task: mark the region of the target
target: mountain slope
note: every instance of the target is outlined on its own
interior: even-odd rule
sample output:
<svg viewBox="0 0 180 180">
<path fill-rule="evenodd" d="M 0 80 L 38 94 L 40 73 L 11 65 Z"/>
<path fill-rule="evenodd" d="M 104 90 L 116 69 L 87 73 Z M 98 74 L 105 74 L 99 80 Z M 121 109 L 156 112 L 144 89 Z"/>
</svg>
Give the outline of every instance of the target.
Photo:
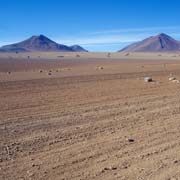
<svg viewBox="0 0 180 180">
<path fill-rule="evenodd" d="M 119 51 L 120 52 L 162 52 L 179 51 L 180 49 L 180 42 L 165 34 L 161 33 L 162 34 L 158 34 L 160 35 L 150 37 L 144 40 L 130 45 L 126 47 Z"/>
<path fill-rule="evenodd" d="M 76 52 L 89 52 L 87 50 L 78 45 L 74 45 L 69 47 L 71 48 L 71 49 Z"/>
<path fill-rule="evenodd" d="M 17 43 L 9 45 L 4 46 L 0 48 L 0 51 L 3 52 L 24 52 L 45 51 L 45 52 L 52 51 L 67 52 L 71 52 L 78 51 L 78 49 L 84 49 L 79 46 L 76 48 L 69 47 L 65 45 L 59 44 L 55 42 L 43 35 L 38 35 L 40 36 L 33 36 L 30 38 L 24 41 Z"/>
</svg>

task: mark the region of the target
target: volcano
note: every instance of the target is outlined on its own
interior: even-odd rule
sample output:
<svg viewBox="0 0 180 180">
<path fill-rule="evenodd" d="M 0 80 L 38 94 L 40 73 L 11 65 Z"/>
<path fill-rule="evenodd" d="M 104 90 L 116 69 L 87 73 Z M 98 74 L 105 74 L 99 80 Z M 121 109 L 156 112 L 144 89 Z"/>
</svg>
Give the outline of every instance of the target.
<svg viewBox="0 0 180 180">
<path fill-rule="evenodd" d="M 139 42 L 134 43 L 126 47 L 119 51 L 120 52 L 166 52 L 179 51 L 180 49 L 180 42 L 167 35 L 167 34 L 162 33 L 156 36 L 152 36 Z"/>
<path fill-rule="evenodd" d="M 43 35 L 38 35 L 40 36 L 33 36 L 30 38 L 21 42 L 9 45 L 4 46 L 0 48 L 0 51 L 3 52 L 33 52 L 37 51 L 48 52 L 73 52 L 82 51 L 86 51 L 86 50 L 79 46 L 75 46 L 70 47 L 65 45 L 59 44 L 54 41 Z"/>
</svg>

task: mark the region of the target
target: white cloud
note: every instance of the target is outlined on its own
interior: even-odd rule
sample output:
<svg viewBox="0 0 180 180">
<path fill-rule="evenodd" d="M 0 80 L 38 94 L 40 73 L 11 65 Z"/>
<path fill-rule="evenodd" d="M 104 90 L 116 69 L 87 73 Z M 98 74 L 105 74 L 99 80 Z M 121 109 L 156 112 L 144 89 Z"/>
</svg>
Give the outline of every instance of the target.
<svg viewBox="0 0 180 180">
<path fill-rule="evenodd" d="M 171 26 L 165 27 L 165 26 L 163 27 L 153 27 L 137 28 L 133 28 L 119 29 L 115 29 L 98 31 L 90 33 L 88 34 L 93 35 L 103 34 L 120 33 L 139 33 L 156 32 L 158 31 L 160 33 L 166 31 L 177 31 L 177 29 L 180 30 L 180 26 Z"/>
<path fill-rule="evenodd" d="M 97 38 L 97 36 L 86 38 L 85 36 L 83 39 L 83 37 L 71 39 L 66 39 L 62 40 L 62 39 L 57 42 L 60 42 L 64 44 L 70 45 L 75 44 L 85 45 L 102 44 L 111 44 L 127 42 L 137 41 L 139 39 L 133 37 L 129 38 L 130 37 L 117 36 L 111 35 L 113 36 L 98 36 Z"/>
<path fill-rule="evenodd" d="M 58 40 L 57 41 L 57 42 L 69 45 L 77 44 L 85 46 L 90 45 L 90 46 L 95 45 L 104 45 L 128 43 L 139 41 L 149 36 L 155 35 L 163 32 L 171 35 L 174 37 L 180 37 L 180 34 L 178 34 L 178 30 L 180 33 L 180 26 L 171 26 L 169 27 L 156 27 L 136 28 L 120 29 L 112 30 L 108 30 L 92 32 L 85 34 L 77 36 L 75 35 L 72 37 L 62 38 Z"/>
</svg>

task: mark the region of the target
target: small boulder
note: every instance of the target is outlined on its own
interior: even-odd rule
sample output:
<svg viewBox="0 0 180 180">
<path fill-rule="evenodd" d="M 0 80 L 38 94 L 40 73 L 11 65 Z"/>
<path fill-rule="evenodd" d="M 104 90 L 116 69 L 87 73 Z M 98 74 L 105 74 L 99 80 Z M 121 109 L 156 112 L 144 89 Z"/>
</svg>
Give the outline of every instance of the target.
<svg viewBox="0 0 180 180">
<path fill-rule="evenodd" d="M 177 79 L 174 77 L 169 77 L 169 81 L 173 81 Z"/>
<path fill-rule="evenodd" d="M 132 142 L 131 143 L 135 141 L 134 139 L 130 138 L 129 137 L 128 142 Z"/>
<path fill-rule="evenodd" d="M 103 70 L 105 68 L 101 66 L 102 67 L 98 67 L 99 70 Z"/>
<path fill-rule="evenodd" d="M 146 82 L 152 82 L 154 80 L 150 77 L 145 77 L 144 80 Z"/>
</svg>

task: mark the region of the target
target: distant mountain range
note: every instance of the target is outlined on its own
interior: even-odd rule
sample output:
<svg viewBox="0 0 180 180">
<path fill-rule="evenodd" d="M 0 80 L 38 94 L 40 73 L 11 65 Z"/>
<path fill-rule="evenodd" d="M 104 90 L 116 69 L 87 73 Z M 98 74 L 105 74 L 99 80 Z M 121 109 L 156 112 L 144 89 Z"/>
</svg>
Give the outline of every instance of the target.
<svg viewBox="0 0 180 180">
<path fill-rule="evenodd" d="M 40 36 L 33 36 L 30 38 L 21 42 L 9 45 L 4 46 L 0 48 L 0 52 L 37 52 L 35 51 L 42 52 L 88 52 L 87 50 L 78 45 L 70 46 L 59 44 L 54 41 L 43 35 L 38 35 Z M 180 41 L 178 41 L 167 35 L 163 33 L 160 34 L 156 36 L 152 36 L 143 40 L 139 42 L 134 43 L 124 48 L 117 52 L 176 52 L 180 51 Z"/>
<path fill-rule="evenodd" d="M 152 36 L 139 42 L 134 43 L 126 47 L 119 51 L 120 52 L 165 52 L 180 51 L 180 41 L 178 41 L 167 35 L 163 33 L 160 34 L 156 36 Z"/>
<path fill-rule="evenodd" d="M 21 42 L 9 45 L 4 46 L 0 48 L 0 52 L 32 52 L 37 51 L 54 52 L 52 51 L 59 52 L 87 52 L 87 50 L 78 45 L 70 46 L 70 47 L 65 45 L 59 44 L 54 41 L 53 41 L 47 37 L 43 35 L 38 35 L 40 36 L 33 36 L 30 38 Z"/>
</svg>

